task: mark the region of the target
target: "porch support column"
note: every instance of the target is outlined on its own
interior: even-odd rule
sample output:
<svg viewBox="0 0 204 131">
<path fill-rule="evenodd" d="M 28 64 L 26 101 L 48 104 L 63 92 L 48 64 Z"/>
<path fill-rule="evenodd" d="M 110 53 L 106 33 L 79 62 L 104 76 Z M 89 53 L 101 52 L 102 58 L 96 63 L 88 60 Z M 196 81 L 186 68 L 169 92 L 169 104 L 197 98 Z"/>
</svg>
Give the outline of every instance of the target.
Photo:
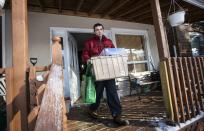
<svg viewBox="0 0 204 131">
<path fill-rule="evenodd" d="M 160 61 L 165 58 L 166 58 L 170 57 L 169 50 L 168 42 L 167 39 L 166 34 L 164 30 L 164 26 L 163 24 L 161 12 L 159 0 L 149 0 L 151 4 L 152 13 L 153 17 L 154 26 L 156 35 L 157 43 L 158 50 L 159 54 Z"/>
<path fill-rule="evenodd" d="M 14 130 L 17 131 L 26 131 L 28 130 L 27 125 L 27 113 L 28 115 L 27 108 L 27 102 L 26 81 L 26 73 L 28 54 L 28 30 L 27 25 L 28 27 L 27 18 L 27 0 L 12 0 L 12 9 L 11 7 L 12 13 L 12 42 L 13 48 L 12 53 L 13 57 L 12 61 L 13 67 L 13 112 Z"/>
</svg>

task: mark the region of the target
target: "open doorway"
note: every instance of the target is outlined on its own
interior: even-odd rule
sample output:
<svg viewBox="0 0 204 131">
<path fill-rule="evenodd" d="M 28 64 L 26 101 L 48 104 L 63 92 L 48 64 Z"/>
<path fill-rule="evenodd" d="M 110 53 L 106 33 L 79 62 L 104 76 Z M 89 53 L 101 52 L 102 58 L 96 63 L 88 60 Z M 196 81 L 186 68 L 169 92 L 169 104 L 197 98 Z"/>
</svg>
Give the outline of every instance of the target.
<svg viewBox="0 0 204 131">
<path fill-rule="evenodd" d="M 70 28 L 61 28 L 54 27 L 50 28 L 50 41 L 53 36 L 57 36 L 61 37 L 62 42 L 61 43 L 63 47 L 62 53 L 64 66 L 63 73 L 64 71 L 64 95 L 66 99 L 70 99 L 71 101 L 71 105 L 73 105 L 80 97 L 81 96 L 80 91 L 80 84 L 82 79 L 81 79 L 83 71 L 81 67 L 82 63 L 82 58 L 81 58 L 84 42 L 90 38 L 94 36 L 93 29 Z M 109 30 L 105 30 L 104 33 L 109 39 L 111 37 L 110 32 Z M 53 43 L 51 42 L 50 42 L 51 44 Z"/>
<path fill-rule="evenodd" d="M 94 34 L 92 33 L 70 33 L 73 37 L 75 40 L 77 44 L 78 53 L 77 51 L 78 57 L 79 69 L 80 79 L 81 82 L 82 78 L 81 80 L 83 72 L 83 71 L 82 67 L 83 68 L 82 58 L 81 55 L 82 57 L 82 52 L 84 45 L 85 41 L 94 36 Z"/>
<path fill-rule="evenodd" d="M 85 41 L 89 39 L 95 35 L 92 33 L 83 33 L 73 32 L 69 32 L 69 37 L 70 37 L 75 40 L 73 40 L 75 45 L 76 45 L 77 49 L 76 48 L 77 52 L 76 53 L 72 51 L 72 55 L 71 53 L 70 56 L 71 61 L 77 61 L 75 62 L 77 65 L 78 71 L 74 73 L 78 73 L 76 74 L 78 83 L 78 87 L 77 87 L 72 84 L 72 86 L 70 88 L 70 92 L 71 98 L 73 102 L 72 105 L 74 104 L 75 105 L 77 101 L 81 101 L 79 100 L 81 97 L 81 86 L 82 76 L 85 72 L 84 73 L 84 68 L 85 68 L 83 63 L 82 60 L 82 53 L 84 46 Z M 70 77 L 72 81 L 71 83 L 73 83 L 76 81 L 72 78 L 71 77 L 73 76 L 70 76 Z M 73 68 L 71 68 L 70 71 L 73 72 Z M 71 67 L 71 64 L 70 65 Z"/>
<path fill-rule="evenodd" d="M 90 33 L 80 33 L 76 32 L 66 31 L 66 37 L 64 41 L 64 48 L 63 53 L 64 67 L 65 89 L 65 96 L 70 98 L 71 99 L 71 103 L 72 105 L 79 99 L 81 95 L 80 93 L 81 89 L 81 85 L 80 85 L 83 72 L 82 68 L 82 58 L 81 58 L 84 42 L 91 37 L 93 37 L 94 34 Z"/>
</svg>

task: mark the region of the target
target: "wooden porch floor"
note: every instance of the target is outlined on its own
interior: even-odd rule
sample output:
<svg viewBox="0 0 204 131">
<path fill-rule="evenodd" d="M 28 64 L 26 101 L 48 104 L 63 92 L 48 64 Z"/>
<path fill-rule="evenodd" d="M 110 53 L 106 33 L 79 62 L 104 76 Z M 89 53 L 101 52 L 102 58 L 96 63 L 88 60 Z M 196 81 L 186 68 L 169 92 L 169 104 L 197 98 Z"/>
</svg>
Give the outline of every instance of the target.
<svg viewBox="0 0 204 131">
<path fill-rule="evenodd" d="M 121 100 L 123 110 L 122 117 L 129 120 L 131 125 L 127 126 L 119 126 L 113 122 L 108 108 L 106 104 L 106 102 L 102 102 L 98 112 L 100 116 L 100 119 L 92 119 L 87 113 L 87 111 L 88 107 L 83 105 L 79 106 L 79 105 L 74 107 L 69 111 L 68 118 L 68 131 L 108 131 L 141 131 L 154 131 L 155 123 L 155 121 L 153 125 L 151 121 L 159 120 L 157 119 L 164 120 L 166 116 L 164 104 L 161 92 L 151 92 L 149 93 L 141 96 L 141 100 L 139 100 L 137 95 L 135 95 L 124 97 Z"/>
</svg>

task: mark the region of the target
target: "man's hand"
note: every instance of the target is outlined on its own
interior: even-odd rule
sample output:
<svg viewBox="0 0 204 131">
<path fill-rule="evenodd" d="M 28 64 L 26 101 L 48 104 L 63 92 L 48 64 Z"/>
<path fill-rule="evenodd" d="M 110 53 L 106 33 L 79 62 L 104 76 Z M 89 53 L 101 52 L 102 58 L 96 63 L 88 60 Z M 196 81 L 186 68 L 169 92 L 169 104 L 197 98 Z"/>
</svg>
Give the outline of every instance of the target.
<svg viewBox="0 0 204 131">
<path fill-rule="evenodd" d="M 85 74 L 86 70 L 86 64 L 81 64 L 81 70 L 82 74 Z"/>
<path fill-rule="evenodd" d="M 91 63 L 91 59 L 88 59 L 87 62 L 88 63 L 86 64 Z"/>
</svg>

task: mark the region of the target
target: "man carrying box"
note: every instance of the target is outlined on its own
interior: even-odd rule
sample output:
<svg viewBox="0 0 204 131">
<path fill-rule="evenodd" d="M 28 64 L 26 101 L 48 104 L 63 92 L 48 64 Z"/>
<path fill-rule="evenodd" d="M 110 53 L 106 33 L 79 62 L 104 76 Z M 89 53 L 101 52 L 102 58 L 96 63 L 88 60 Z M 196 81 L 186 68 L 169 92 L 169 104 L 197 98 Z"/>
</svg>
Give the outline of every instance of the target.
<svg viewBox="0 0 204 131">
<path fill-rule="evenodd" d="M 96 90 L 96 102 L 90 105 L 89 109 L 89 113 L 91 117 L 96 118 L 98 118 L 97 110 L 100 104 L 100 101 L 103 95 L 104 86 L 106 88 L 107 100 L 108 105 L 112 115 L 114 122 L 120 125 L 128 125 L 129 123 L 129 121 L 127 120 L 123 120 L 121 117 L 121 107 L 119 99 L 116 88 L 115 79 L 111 79 L 109 80 L 97 81 L 95 82 Z M 82 60 L 85 64 L 91 57 L 95 56 L 99 56 L 103 49 L 106 48 L 114 48 L 114 46 L 111 40 L 107 38 L 103 35 L 104 33 L 104 28 L 102 24 L 98 23 L 97 23 L 93 26 L 94 32 L 96 36 L 86 41 L 84 46 L 85 46 L 82 53 Z"/>
</svg>

